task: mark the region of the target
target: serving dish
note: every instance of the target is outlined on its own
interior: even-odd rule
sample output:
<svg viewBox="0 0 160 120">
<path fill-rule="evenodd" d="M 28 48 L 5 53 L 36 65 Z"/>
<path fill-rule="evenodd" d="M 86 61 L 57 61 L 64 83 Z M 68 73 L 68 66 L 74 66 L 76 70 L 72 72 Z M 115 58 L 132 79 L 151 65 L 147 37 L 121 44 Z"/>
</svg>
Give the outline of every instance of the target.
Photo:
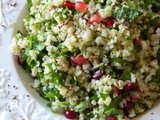
<svg viewBox="0 0 160 120">
<path fill-rule="evenodd" d="M 15 25 L 9 29 L 8 28 L 2 36 L 2 47 L 0 47 L 1 50 L 0 55 L 4 57 L 2 57 L 0 67 L 2 66 L 8 70 L 11 71 L 12 75 L 14 75 L 14 79 L 11 75 L 10 79 L 13 80 L 10 84 L 16 83 L 20 84 L 21 88 L 20 91 L 18 88 L 18 92 L 21 92 L 20 94 L 18 93 L 18 95 L 23 94 L 21 95 L 27 94 L 31 95 L 33 97 L 32 99 L 37 102 L 34 103 L 39 104 L 40 104 L 41 108 L 44 108 L 45 113 L 48 113 L 50 117 L 51 115 L 52 117 L 52 119 L 50 118 L 46 118 L 46 120 L 47 120 L 51 119 L 51 120 L 66 119 L 61 115 L 54 115 L 46 106 L 46 101 L 41 98 L 35 91 L 31 89 L 30 84 L 31 83 L 33 82 L 33 79 L 18 65 L 16 60 L 15 58 L 8 49 L 10 45 L 11 39 L 18 30 L 23 30 L 22 24 L 23 22 L 22 20 L 27 12 L 26 2 L 24 1 L 17 1 L 17 3 L 19 3 L 17 7 L 18 7 L 19 10 L 12 14 L 14 16 L 15 14 L 14 22 L 15 20 Z M 145 119 L 148 120 L 152 119 L 154 120 L 158 120 L 159 118 L 158 110 L 160 109 L 159 104 L 156 104 L 154 108 L 147 112 L 146 112 L 142 115 L 141 115 L 134 119 L 137 120 L 141 120 Z M 28 111 L 33 111 L 32 107 L 28 107 Z M 6 55 L 4 56 L 4 50 Z M 6 39 L 9 41 L 4 41 Z M 19 79 L 20 79 L 20 81 L 16 80 Z M 43 112 L 40 114 L 44 114 Z M 28 113 L 32 114 L 30 112 Z M 11 93 L 14 94 L 16 93 Z M 11 92 L 13 92 L 12 90 Z M 22 89 L 24 90 L 21 90 Z"/>
</svg>

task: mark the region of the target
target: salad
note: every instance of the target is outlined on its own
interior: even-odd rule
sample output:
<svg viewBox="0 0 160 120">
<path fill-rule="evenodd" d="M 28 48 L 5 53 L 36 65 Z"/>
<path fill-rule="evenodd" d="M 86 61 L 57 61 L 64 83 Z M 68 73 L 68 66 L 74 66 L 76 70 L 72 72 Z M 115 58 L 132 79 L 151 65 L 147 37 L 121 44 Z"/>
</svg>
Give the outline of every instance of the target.
<svg viewBox="0 0 160 120">
<path fill-rule="evenodd" d="M 26 71 L 30 73 L 34 80 L 32 86 L 39 94 L 41 96 L 48 101 L 48 105 L 54 113 L 63 113 L 67 119 L 92 120 L 125 120 L 134 117 L 152 107 L 156 101 L 160 98 L 160 0 L 27 0 L 28 4 L 29 13 L 24 19 L 25 33 L 19 31 L 12 39 L 11 50 L 16 57 L 18 62 Z"/>
</svg>

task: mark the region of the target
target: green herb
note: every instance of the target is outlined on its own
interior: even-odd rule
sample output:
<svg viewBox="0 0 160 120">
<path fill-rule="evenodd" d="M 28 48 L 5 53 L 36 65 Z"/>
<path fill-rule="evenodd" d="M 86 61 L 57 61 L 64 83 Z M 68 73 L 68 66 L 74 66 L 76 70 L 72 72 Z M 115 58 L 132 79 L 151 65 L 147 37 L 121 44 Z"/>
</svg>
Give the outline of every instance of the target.
<svg viewBox="0 0 160 120">
<path fill-rule="evenodd" d="M 57 104 L 57 106 L 60 106 L 57 108 L 58 107 L 54 108 L 56 107 L 51 107 L 53 112 L 56 113 L 62 113 L 66 110 L 69 103 L 65 101 L 61 101 L 63 102 L 59 101 Z"/>
<path fill-rule="evenodd" d="M 38 80 L 39 79 L 43 79 L 44 77 L 44 76 L 43 72 L 38 72 L 37 75 Z"/>
<path fill-rule="evenodd" d="M 103 100 L 107 99 L 105 98 L 109 96 L 108 94 L 103 94 L 101 93 L 100 95 Z"/>
<path fill-rule="evenodd" d="M 117 76 L 116 72 L 112 72 L 114 71 L 110 72 L 110 76 L 114 78 L 118 77 Z"/>
<path fill-rule="evenodd" d="M 72 85 L 76 85 L 80 82 L 78 82 L 78 78 L 76 77 L 72 77 L 72 80 L 71 78 L 70 82 Z"/>
<path fill-rule="evenodd" d="M 29 8 L 31 8 L 33 4 L 32 5 L 32 0 L 27 0 L 28 9 Z"/>
<path fill-rule="evenodd" d="M 62 22 L 67 19 L 69 19 L 73 17 L 72 11 L 67 8 L 66 9 L 62 8 L 57 8 L 56 12 L 54 13 L 53 17 L 54 23 L 56 20 L 57 24 L 58 22 Z"/>
<path fill-rule="evenodd" d="M 88 94 L 89 98 L 90 96 L 90 101 L 95 100 L 96 101 L 100 98 L 98 98 L 95 90 L 91 89 L 91 90 Z"/>
<path fill-rule="evenodd" d="M 87 102 L 80 102 L 79 104 L 74 107 L 74 109 L 75 111 L 80 112 L 84 111 L 88 106 Z"/>
<path fill-rule="evenodd" d="M 151 20 L 149 23 L 150 25 L 154 26 L 159 24 L 160 22 L 160 17 L 158 16 L 152 19 Z"/>
<path fill-rule="evenodd" d="M 63 100 L 63 97 L 60 93 L 58 89 L 54 88 L 53 89 L 47 88 L 47 90 L 42 92 L 46 93 L 45 94 L 45 98 L 49 99 L 50 101 L 58 99 L 59 100 Z"/>
<path fill-rule="evenodd" d="M 62 15 L 63 16 L 70 17 L 70 18 L 73 17 L 72 12 L 72 11 L 67 8 L 63 10 Z M 63 18 L 64 18 L 65 17 L 63 17 Z"/>
<path fill-rule="evenodd" d="M 32 59 L 30 58 L 32 57 L 28 57 L 27 60 L 28 67 L 29 65 L 31 69 L 32 68 L 35 66 L 36 66 L 36 61 Z"/>
<path fill-rule="evenodd" d="M 23 50 L 20 56 L 20 61 L 23 62 L 26 60 L 29 55 L 29 49 L 24 49 L 26 50 Z"/>
<path fill-rule="evenodd" d="M 34 45 L 37 44 L 37 35 L 29 35 L 31 36 L 27 36 L 27 40 L 29 41 L 29 48 L 32 49 L 33 49 Z M 36 47 L 35 46 L 35 48 L 36 48 Z"/>
<path fill-rule="evenodd" d="M 66 76 L 67 75 L 65 75 L 60 71 L 53 71 L 49 73 L 52 77 L 50 82 L 51 82 L 57 85 L 61 85 L 65 82 L 63 81 Z M 52 64 L 48 64 L 48 66 L 51 70 L 52 68 Z"/>
<path fill-rule="evenodd" d="M 129 62 L 127 60 L 123 60 L 123 58 L 113 58 L 112 57 L 111 62 L 116 62 L 122 65 L 123 66 L 124 66 Z M 130 45 L 131 45 L 131 44 L 130 43 Z"/>
<path fill-rule="evenodd" d="M 31 18 L 35 18 L 35 15 L 34 14 L 30 14 L 26 16 L 24 20 L 28 22 L 29 22 Z"/>
<path fill-rule="evenodd" d="M 122 97 L 118 97 L 114 98 L 110 104 L 110 106 L 114 107 L 115 108 L 119 108 L 119 104 L 122 100 Z"/>
<path fill-rule="evenodd" d="M 61 44 L 58 46 L 59 48 L 60 53 L 58 54 L 61 54 L 63 56 L 68 57 L 72 54 L 71 53 L 67 47 Z"/>
<path fill-rule="evenodd" d="M 122 100 L 122 98 L 121 97 L 117 97 L 113 99 L 110 105 L 110 106 L 105 107 L 105 115 L 108 115 L 106 116 L 111 115 L 118 115 L 123 113 L 124 112 L 120 109 L 119 104 Z"/>
<path fill-rule="evenodd" d="M 156 74 L 153 78 L 153 82 L 154 81 L 158 83 L 160 83 L 160 70 L 159 68 L 156 72 Z"/>
<path fill-rule="evenodd" d="M 138 7 L 140 6 L 136 6 L 136 3 L 132 1 L 128 0 L 130 1 L 127 1 L 126 5 L 127 4 L 126 6 L 122 6 L 121 8 L 116 11 L 115 10 L 114 17 L 117 18 L 122 19 L 123 18 L 130 22 L 131 22 L 135 21 L 140 14 L 140 11 L 138 10 L 139 8 Z"/>
<path fill-rule="evenodd" d="M 86 112 L 86 117 L 87 117 L 86 120 L 88 120 L 94 117 L 95 114 L 93 112 L 89 112 L 89 113 Z M 84 114 L 85 114 L 85 111 Z M 87 119 L 88 118 L 88 119 Z"/>
<path fill-rule="evenodd" d="M 138 10 L 127 7 L 123 7 L 119 9 L 114 13 L 115 18 L 119 18 L 120 19 L 125 18 L 127 21 L 132 22 L 136 20 L 136 19 L 139 15 L 139 14 Z"/>
<path fill-rule="evenodd" d="M 40 43 L 36 45 L 35 46 L 38 51 L 42 51 L 45 47 L 46 46 L 42 43 Z"/>
<path fill-rule="evenodd" d="M 152 10 L 154 13 L 158 13 L 160 9 L 160 1 L 158 0 L 154 0 L 157 2 L 152 3 Z"/>
<path fill-rule="evenodd" d="M 131 80 L 131 72 L 129 71 L 123 71 L 123 72 L 120 77 L 122 80 Z"/>
<path fill-rule="evenodd" d="M 109 107 L 105 109 L 105 115 L 107 116 L 112 115 L 116 115 L 123 114 L 123 111 L 119 109 L 111 108 Z"/>
<path fill-rule="evenodd" d="M 55 96 L 54 92 L 48 92 L 48 94 L 47 92 L 45 97 L 51 99 L 53 99 Z"/>
</svg>

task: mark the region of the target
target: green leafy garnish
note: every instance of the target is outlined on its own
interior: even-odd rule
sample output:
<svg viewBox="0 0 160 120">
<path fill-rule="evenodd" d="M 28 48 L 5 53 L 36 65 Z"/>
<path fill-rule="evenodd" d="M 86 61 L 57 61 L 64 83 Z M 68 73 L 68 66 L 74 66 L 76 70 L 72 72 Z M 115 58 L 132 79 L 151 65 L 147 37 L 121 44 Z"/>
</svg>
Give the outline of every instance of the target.
<svg viewBox="0 0 160 120">
<path fill-rule="evenodd" d="M 29 41 L 29 46 L 31 50 L 33 48 L 36 43 L 37 45 L 37 36 L 35 35 L 29 35 L 31 36 L 27 36 L 27 40 Z"/>
<path fill-rule="evenodd" d="M 29 8 L 31 8 L 33 4 L 32 5 L 32 0 L 27 0 L 28 9 Z"/>
<path fill-rule="evenodd" d="M 115 18 L 122 19 L 123 18 L 130 22 L 131 22 L 135 21 L 140 14 L 140 11 L 139 13 L 138 9 L 127 6 L 123 6 L 123 7 L 119 9 L 116 11 L 115 10 L 114 16 Z"/>
<path fill-rule="evenodd" d="M 124 112 L 120 109 L 119 104 L 122 100 L 122 98 L 121 97 L 117 97 L 113 99 L 110 105 L 110 106 L 105 107 L 105 115 L 108 115 L 106 116 L 111 115 L 118 115 L 123 113 Z"/>
<path fill-rule="evenodd" d="M 20 61 L 23 62 L 28 58 L 29 54 L 29 49 L 25 49 L 27 50 L 23 50 L 20 56 Z"/>
<path fill-rule="evenodd" d="M 74 107 L 75 111 L 80 112 L 84 111 L 88 106 L 87 102 L 80 102 L 79 104 Z"/>
<path fill-rule="evenodd" d="M 148 23 L 149 25 L 154 26 L 158 25 L 160 22 L 160 17 L 159 16 L 155 16 L 155 17 L 151 19 Z"/>
<path fill-rule="evenodd" d="M 158 82 L 156 83 L 160 83 L 160 70 L 159 68 L 156 72 L 156 74 L 153 79 L 153 81 Z"/>
<path fill-rule="evenodd" d="M 59 90 L 55 89 L 57 88 L 50 89 L 48 87 L 46 91 L 43 91 L 45 95 L 45 98 L 50 100 L 51 101 L 56 99 L 61 100 L 63 100 L 63 96 L 60 94 Z"/>
<path fill-rule="evenodd" d="M 45 47 L 46 46 L 42 43 L 40 43 L 36 45 L 35 46 L 38 51 L 42 51 Z"/>
<path fill-rule="evenodd" d="M 117 10 L 116 14 L 115 15 L 116 17 L 120 19 L 124 18 L 131 22 L 133 21 L 138 17 L 139 13 L 137 10 L 125 7 L 124 7 L 121 9 Z"/>
<path fill-rule="evenodd" d="M 108 107 L 109 108 L 105 109 L 105 115 L 108 115 L 106 116 L 111 115 L 118 115 L 123 113 L 123 111 L 119 109 L 112 108 Z"/>
<path fill-rule="evenodd" d="M 123 71 L 123 72 L 120 77 L 122 80 L 131 80 L 131 72 L 129 71 Z"/>
</svg>

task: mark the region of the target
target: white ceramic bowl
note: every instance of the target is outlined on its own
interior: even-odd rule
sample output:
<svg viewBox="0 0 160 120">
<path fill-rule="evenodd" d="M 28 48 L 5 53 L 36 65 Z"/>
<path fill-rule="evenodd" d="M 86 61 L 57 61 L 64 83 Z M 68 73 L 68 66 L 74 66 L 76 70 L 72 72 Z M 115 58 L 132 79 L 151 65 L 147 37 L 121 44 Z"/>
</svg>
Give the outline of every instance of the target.
<svg viewBox="0 0 160 120">
<path fill-rule="evenodd" d="M 49 110 L 51 109 L 46 106 L 47 102 L 46 100 L 45 100 L 41 97 L 39 95 L 36 91 L 29 86 L 30 83 L 33 83 L 33 78 L 31 78 L 31 76 L 23 69 L 22 68 L 19 64 L 18 66 L 16 59 L 14 55 L 10 55 L 12 56 L 12 59 L 14 66 L 15 71 L 17 71 L 17 73 L 22 83 L 25 88 L 29 92 L 31 96 L 33 96 L 35 100 L 41 104 L 42 104 L 42 106 L 47 110 L 45 111 L 52 112 Z M 160 120 L 160 112 L 159 114 L 160 108 L 160 104 L 158 103 L 156 103 L 154 107 L 151 109 L 142 114 L 135 118 L 133 119 L 136 120 Z M 24 5 L 21 10 L 20 9 L 18 20 L 17 18 L 16 23 L 13 31 L 12 38 L 16 33 L 16 32 L 20 30 L 21 31 L 23 31 L 24 30 L 23 25 L 23 18 L 27 15 L 28 11 L 26 3 L 24 3 Z M 65 119 L 63 115 L 58 115 L 63 119 Z"/>
</svg>

